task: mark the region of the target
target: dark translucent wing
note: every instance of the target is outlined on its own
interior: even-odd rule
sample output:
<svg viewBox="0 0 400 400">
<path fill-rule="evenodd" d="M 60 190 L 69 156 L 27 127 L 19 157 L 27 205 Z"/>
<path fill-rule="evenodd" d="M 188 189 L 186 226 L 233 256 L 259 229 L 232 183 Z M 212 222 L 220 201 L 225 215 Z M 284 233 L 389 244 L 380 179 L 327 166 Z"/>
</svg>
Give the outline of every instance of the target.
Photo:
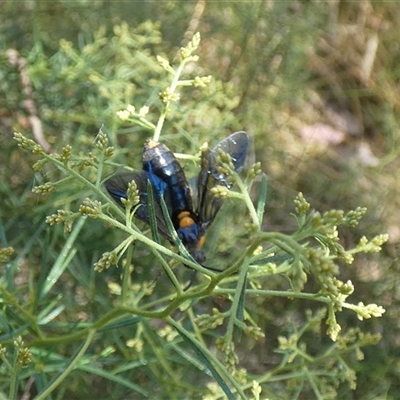
<svg viewBox="0 0 400 400">
<path fill-rule="evenodd" d="M 218 149 L 222 149 L 223 151 L 231 156 L 236 172 L 240 172 L 244 165 L 246 160 L 249 145 L 249 141 L 247 133 L 243 131 L 239 131 L 234 133 L 230 135 L 215 146 L 211 151 L 213 155 L 217 154 Z M 226 177 L 214 170 L 213 172 L 218 180 L 220 180 L 220 184 Z M 229 187 L 232 186 L 226 183 L 225 186 Z"/>
<path fill-rule="evenodd" d="M 212 150 L 208 149 L 202 152 L 201 161 L 201 168 L 197 182 L 197 211 L 199 218 L 200 226 L 203 231 L 212 223 L 223 202 L 223 199 L 213 196 L 210 190 L 216 186 L 219 185 L 231 188 L 232 184 L 227 180 L 227 176 L 217 171 L 217 163 L 216 161 L 218 149 L 222 149 L 226 153 L 230 155 L 236 172 L 239 172 L 243 167 L 245 163 L 248 149 L 248 136 L 243 130 L 230 135 L 219 143 Z"/>
<path fill-rule="evenodd" d="M 148 181 L 150 181 L 153 192 L 154 206 L 154 210 L 156 218 L 157 226 L 159 233 L 170 241 L 171 239 L 161 208 L 159 200 L 160 196 L 164 196 L 165 201 L 171 214 L 171 202 L 167 185 L 160 179 L 152 173 L 145 171 L 141 171 L 139 172 L 123 172 L 115 175 L 106 181 L 105 184 L 106 189 L 113 198 L 120 206 L 124 207 L 121 198 L 127 198 L 126 192 L 129 184 L 133 179 L 136 182 L 139 193 L 139 202 L 140 206 L 136 211 L 135 216 L 144 222 L 149 223 L 148 194 L 147 190 L 148 186 Z"/>
<path fill-rule="evenodd" d="M 201 169 L 197 179 L 196 193 L 197 195 L 197 212 L 199 220 L 199 224 L 204 234 L 204 232 L 212 222 L 223 203 L 223 199 L 215 196 L 210 191 L 220 182 L 215 177 L 215 176 L 210 170 L 214 170 L 215 158 L 210 149 L 207 149 L 202 152 L 201 161 Z"/>
</svg>

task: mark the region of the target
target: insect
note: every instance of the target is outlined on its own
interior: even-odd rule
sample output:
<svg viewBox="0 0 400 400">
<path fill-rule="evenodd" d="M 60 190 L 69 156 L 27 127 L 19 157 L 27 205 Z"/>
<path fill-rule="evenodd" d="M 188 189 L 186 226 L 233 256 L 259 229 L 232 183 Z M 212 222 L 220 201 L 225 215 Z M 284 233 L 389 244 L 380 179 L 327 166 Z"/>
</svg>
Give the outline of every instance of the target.
<svg viewBox="0 0 400 400">
<path fill-rule="evenodd" d="M 159 198 L 163 197 L 170 217 L 178 236 L 189 253 L 198 263 L 202 264 L 206 258 L 201 248 L 207 228 L 211 225 L 223 202 L 222 198 L 214 196 L 210 190 L 217 185 L 224 186 L 230 189 L 233 184 L 228 181 L 228 176 L 218 170 L 217 157 L 219 149 L 230 155 L 235 171 L 239 172 L 243 167 L 246 159 L 248 147 L 248 136 L 243 130 L 232 134 L 220 142 L 212 149 L 203 150 L 201 156 L 201 168 L 195 184 L 190 186 L 183 170 L 175 156 L 164 144 L 150 140 L 145 143 L 142 161 L 143 170 L 138 172 L 125 172 L 117 174 L 105 182 L 106 189 L 117 203 L 122 206 L 121 198 L 127 198 L 126 192 L 129 184 L 133 179 L 136 183 L 139 193 L 139 206 L 134 216 L 149 224 L 150 217 L 148 188 L 152 190 L 153 205 L 158 232 L 172 243 L 171 235 L 166 223 Z"/>
</svg>

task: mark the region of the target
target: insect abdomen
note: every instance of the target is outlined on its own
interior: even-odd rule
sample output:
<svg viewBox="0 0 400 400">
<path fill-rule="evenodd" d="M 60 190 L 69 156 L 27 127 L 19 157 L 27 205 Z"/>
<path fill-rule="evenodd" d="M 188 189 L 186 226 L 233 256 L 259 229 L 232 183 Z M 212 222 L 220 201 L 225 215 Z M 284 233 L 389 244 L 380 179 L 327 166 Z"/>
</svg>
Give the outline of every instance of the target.
<svg viewBox="0 0 400 400">
<path fill-rule="evenodd" d="M 182 211 L 192 210 L 192 203 L 189 186 L 184 173 L 178 161 L 174 155 L 164 144 L 150 140 L 145 143 L 143 158 L 143 169 L 155 175 L 164 181 L 169 188 L 172 208 L 174 216 L 178 215 Z"/>
</svg>

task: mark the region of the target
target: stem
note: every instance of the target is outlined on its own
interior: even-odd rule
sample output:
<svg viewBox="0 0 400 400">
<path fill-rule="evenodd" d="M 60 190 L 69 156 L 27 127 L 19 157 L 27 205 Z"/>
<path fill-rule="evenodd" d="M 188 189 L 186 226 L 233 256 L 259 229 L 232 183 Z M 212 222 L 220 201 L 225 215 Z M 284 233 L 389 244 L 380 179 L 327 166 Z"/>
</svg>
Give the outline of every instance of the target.
<svg viewBox="0 0 400 400">
<path fill-rule="evenodd" d="M 102 176 L 104 162 L 105 160 L 104 153 L 103 150 L 100 154 L 99 162 L 97 168 L 97 173 L 95 186 L 100 188 L 100 184 Z"/>
<path fill-rule="evenodd" d="M 230 316 L 226 333 L 227 341 L 232 341 L 233 337 L 233 333 L 234 327 L 237 321 L 237 313 L 239 306 L 240 299 L 242 295 L 246 281 L 248 266 L 248 261 L 242 265 L 239 275 L 239 279 L 235 289 L 234 290 L 234 295 L 231 308 L 229 312 Z"/>
<path fill-rule="evenodd" d="M 86 339 L 79 351 L 71 361 L 67 367 L 43 392 L 34 398 L 34 400 L 43 400 L 53 392 L 56 388 L 58 386 L 63 382 L 76 366 L 79 362 L 82 357 L 85 353 L 88 347 L 89 347 L 96 332 L 95 330 L 90 330 Z"/>
<path fill-rule="evenodd" d="M 162 111 L 154 131 L 153 140 L 157 142 L 158 142 L 160 137 L 162 128 L 171 102 L 170 100 L 166 100 L 163 107 Z M 186 60 L 182 60 L 176 71 L 170 86 L 170 93 L 172 96 L 175 92 L 179 82 L 179 78 L 183 71 L 183 69 L 186 63 Z"/>
<path fill-rule="evenodd" d="M 235 175 L 235 182 L 238 186 L 243 196 L 243 199 L 249 212 L 254 225 L 255 225 L 260 228 L 260 222 L 258 217 L 257 212 L 251 199 L 248 191 L 242 180 L 240 178 L 236 172 L 232 174 Z"/>
<path fill-rule="evenodd" d="M 113 211 L 117 214 L 123 219 L 125 218 L 125 213 L 115 204 L 110 202 L 108 197 L 100 188 L 100 186 L 97 186 L 85 178 L 80 174 L 66 164 L 56 159 L 52 156 L 42 152 L 41 155 L 46 159 L 50 161 L 56 165 L 59 169 L 67 171 L 71 175 L 75 178 L 93 191 L 96 195 L 98 197 L 103 201 L 109 204 Z"/>
<path fill-rule="evenodd" d="M 318 293 L 314 294 L 315 293 L 305 293 L 289 291 L 261 290 L 263 289 L 246 289 L 246 295 L 275 297 L 274 296 L 280 297 L 295 298 L 313 300 L 321 302 L 326 304 L 330 304 L 331 300 L 328 296 L 324 296 Z M 232 295 L 236 293 L 237 289 L 224 289 L 218 288 L 213 291 L 213 294 L 218 295 Z"/>
<path fill-rule="evenodd" d="M 62 249 L 55 263 L 46 279 L 41 291 L 41 297 L 47 294 L 53 286 L 57 281 L 61 275 L 68 266 L 69 262 L 76 253 L 76 249 L 72 249 L 73 245 L 86 221 L 86 217 L 81 216 L 75 225 L 73 230 L 69 236 Z"/>
<path fill-rule="evenodd" d="M 240 385 L 227 370 L 225 366 L 217 359 L 215 355 L 208 350 L 208 348 L 194 338 L 192 333 L 186 330 L 177 322 L 170 317 L 165 320 L 174 327 L 180 334 L 184 338 L 191 341 L 192 345 L 196 347 L 203 355 L 207 357 L 207 361 L 212 364 L 218 371 L 218 372 L 223 374 L 225 380 L 229 382 L 236 390 L 238 395 L 243 399 L 247 399 Z"/>
<path fill-rule="evenodd" d="M 126 261 L 125 266 L 123 266 L 122 282 L 121 289 L 121 300 L 122 304 L 124 304 L 129 296 L 131 280 L 130 277 L 130 268 L 133 252 L 133 246 L 129 246 L 127 252 Z"/>
<path fill-rule="evenodd" d="M 17 380 L 19 370 L 17 362 L 17 357 L 15 357 L 14 364 L 14 365 L 11 369 L 10 383 L 9 400 L 13 400 L 16 399 L 18 383 L 18 378 Z M 16 348 L 15 351 L 19 351 Z"/>
<path fill-rule="evenodd" d="M 159 365 L 164 373 L 168 375 L 167 379 L 172 381 L 178 384 L 179 377 L 173 373 L 173 367 L 169 363 L 167 358 L 164 353 L 165 350 L 160 346 L 160 342 L 155 342 L 155 332 L 149 328 L 148 323 L 142 323 L 143 331 L 143 337 L 147 342 L 151 348 L 155 356 L 158 361 L 156 364 L 160 364 Z M 165 377 L 161 378 L 165 380 Z"/>
</svg>

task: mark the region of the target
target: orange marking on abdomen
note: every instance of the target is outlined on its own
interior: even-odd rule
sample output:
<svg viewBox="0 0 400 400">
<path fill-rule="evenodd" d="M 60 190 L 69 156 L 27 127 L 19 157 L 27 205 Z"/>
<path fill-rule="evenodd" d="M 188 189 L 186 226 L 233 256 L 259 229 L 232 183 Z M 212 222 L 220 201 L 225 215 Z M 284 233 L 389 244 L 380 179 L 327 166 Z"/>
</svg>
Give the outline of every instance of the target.
<svg viewBox="0 0 400 400">
<path fill-rule="evenodd" d="M 179 225 L 182 229 L 183 228 L 189 227 L 195 223 L 193 219 L 190 215 L 190 212 L 186 211 L 184 211 L 179 214 L 178 215 L 177 217 L 179 221 Z"/>
<path fill-rule="evenodd" d="M 201 248 L 203 245 L 205 241 L 205 236 L 201 236 L 199 239 L 197 246 L 197 248 Z"/>
</svg>

